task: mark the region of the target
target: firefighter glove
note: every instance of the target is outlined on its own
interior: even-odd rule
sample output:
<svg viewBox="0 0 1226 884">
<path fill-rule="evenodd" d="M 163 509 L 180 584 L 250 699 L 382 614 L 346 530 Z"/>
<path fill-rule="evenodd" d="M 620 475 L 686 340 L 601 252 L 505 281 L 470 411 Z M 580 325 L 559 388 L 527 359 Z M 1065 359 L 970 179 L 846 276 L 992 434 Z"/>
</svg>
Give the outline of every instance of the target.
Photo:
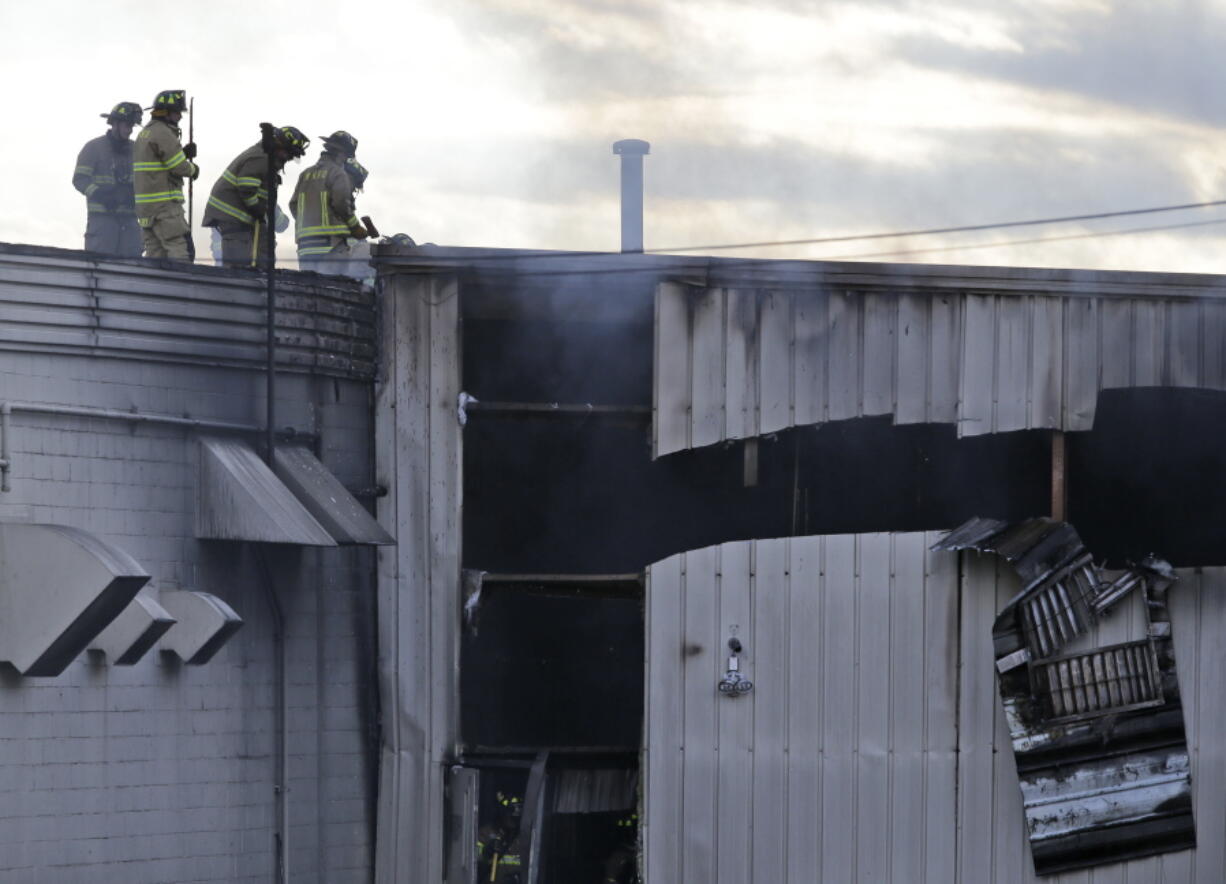
<svg viewBox="0 0 1226 884">
<path fill-rule="evenodd" d="M 363 225 L 360 224 L 353 228 L 351 232 L 352 236 L 358 239 L 366 239 L 369 234 L 367 230 Z"/>
<path fill-rule="evenodd" d="M 194 142 L 190 142 L 183 146 L 183 152 L 186 157 L 194 160 L 197 155 L 197 146 Z"/>
<path fill-rule="evenodd" d="M 93 195 L 93 199 L 104 206 L 108 210 L 114 210 L 118 203 L 118 197 L 117 188 L 113 185 L 102 185 L 97 188 Z"/>
</svg>

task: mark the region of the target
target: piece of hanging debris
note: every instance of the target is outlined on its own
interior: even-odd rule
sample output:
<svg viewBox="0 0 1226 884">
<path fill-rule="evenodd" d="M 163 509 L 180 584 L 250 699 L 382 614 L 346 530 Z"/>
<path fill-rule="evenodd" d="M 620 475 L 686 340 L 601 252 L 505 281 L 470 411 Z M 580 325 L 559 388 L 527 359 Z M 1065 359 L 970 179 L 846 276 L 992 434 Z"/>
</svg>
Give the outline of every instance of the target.
<svg viewBox="0 0 1226 884">
<path fill-rule="evenodd" d="M 993 635 L 999 686 L 1015 757 L 1036 873 L 1042 875 L 1189 848 L 1195 845 L 1189 761 L 1166 595 L 1176 578 L 1170 564 L 1152 557 L 1121 572 L 1096 567 L 1072 525 L 1045 518 L 1013 524 L 975 517 L 935 544 L 932 549 L 994 553 L 1012 564 L 1023 585 L 995 619 Z M 1144 592 L 1145 637 L 1113 645 L 1072 651 L 1065 647 L 1091 630 L 1099 618 L 1136 590 Z"/>
</svg>

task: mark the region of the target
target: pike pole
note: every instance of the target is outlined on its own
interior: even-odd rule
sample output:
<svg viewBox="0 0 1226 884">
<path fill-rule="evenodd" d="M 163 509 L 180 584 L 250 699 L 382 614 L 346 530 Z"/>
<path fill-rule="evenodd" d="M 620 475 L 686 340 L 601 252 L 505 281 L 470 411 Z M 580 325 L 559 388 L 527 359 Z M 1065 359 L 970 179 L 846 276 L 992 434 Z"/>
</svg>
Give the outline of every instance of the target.
<svg viewBox="0 0 1226 884">
<path fill-rule="evenodd" d="M 188 221 L 187 244 L 189 261 L 194 263 L 196 254 L 192 229 L 194 225 L 194 176 L 188 179 Z M 189 101 L 189 143 L 194 143 L 194 95 Z M 196 160 L 192 159 L 193 165 Z"/>
</svg>

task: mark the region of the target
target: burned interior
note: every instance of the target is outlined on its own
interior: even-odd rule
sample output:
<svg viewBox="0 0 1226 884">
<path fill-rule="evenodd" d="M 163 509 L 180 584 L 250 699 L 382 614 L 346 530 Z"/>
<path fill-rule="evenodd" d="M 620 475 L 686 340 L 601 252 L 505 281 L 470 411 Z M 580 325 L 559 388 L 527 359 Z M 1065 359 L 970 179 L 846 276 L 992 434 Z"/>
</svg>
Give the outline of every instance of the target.
<svg viewBox="0 0 1226 884">
<path fill-rule="evenodd" d="M 431 267 L 455 275 L 458 300 L 459 419 L 462 425 L 462 624 L 459 639 L 459 748 L 448 786 L 449 880 L 467 880 L 471 836 L 505 816 L 502 801 L 512 793 L 521 801 L 518 830 L 527 880 L 548 884 L 593 873 L 625 843 L 623 828 L 635 829 L 646 783 L 640 768 L 644 743 L 645 568 L 684 551 L 753 539 L 945 530 L 978 516 L 999 533 L 1051 512 L 1072 520 L 1085 600 L 1076 610 L 1084 627 L 1127 597 L 1153 599 L 1151 628 L 1161 629 L 1161 587 L 1153 573 L 1117 584 L 1112 573 L 1156 549 L 1177 567 L 1216 564 L 1218 549 L 1209 524 L 1226 512 L 1199 477 L 1226 464 L 1214 441 L 1226 427 L 1226 395 L 1201 389 L 1129 388 L 1096 391 L 1088 408 L 1094 424 L 1072 431 L 1039 426 L 969 432 L 956 420 L 904 420 L 901 387 L 895 410 L 795 424 L 750 436 L 658 452 L 660 272 L 601 273 L 574 262 L 493 257 L 473 262 L 441 256 Z M 1176 762 L 1184 739 L 1170 641 L 1155 634 L 1107 651 L 1068 644 L 1073 633 L 1027 630 L 1023 607 L 1005 611 L 1002 627 L 1032 658 L 1002 674 L 1019 740 L 1058 731 L 1065 736 L 1056 755 L 1018 750 L 1019 773 L 1035 781 L 1099 765 L 1105 778 L 1137 769 L 1137 752 Z M 1165 771 L 1162 823 L 1142 827 L 1119 849 L 1110 826 L 1045 830 L 1051 837 L 1036 840 L 1035 867 L 1042 873 L 1178 849 L 1192 842 L 1187 749 L 1182 768 Z M 1096 707 L 1058 680 L 1074 655 L 1084 665 L 1132 667 Z M 1063 550 L 1041 573 L 1065 568 L 1072 546 Z M 852 371 L 868 401 L 868 365 Z M 728 658 L 724 635 L 704 640 Z M 755 302 L 763 312 L 777 299 L 765 292 Z M 1119 598 L 1098 595 L 1104 583 L 1120 590 Z"/>
<path fill-rule="evenodd" d="M 1166 594 L 1176 579 L 1169 563 L 1152 556 L 1122 571 L 1099 569 L 1072 525 L 1048 519 L 1033 519 L 1012 525 L 1000 520 L 975 518 L 949 534 L 936 548 L 993 553 L 1008 562 L 1022 579 L 1022 589 L 997 617 L 993 633 L 999 688 L 1012 740 L 1036 873 L 1045 874 L 1189 848 L 1195 844 L 1190 767 Z M 1144 638 L 1074 651 L 1070 646 L 1134 592 L 1143 595 Z"/>
</svg>

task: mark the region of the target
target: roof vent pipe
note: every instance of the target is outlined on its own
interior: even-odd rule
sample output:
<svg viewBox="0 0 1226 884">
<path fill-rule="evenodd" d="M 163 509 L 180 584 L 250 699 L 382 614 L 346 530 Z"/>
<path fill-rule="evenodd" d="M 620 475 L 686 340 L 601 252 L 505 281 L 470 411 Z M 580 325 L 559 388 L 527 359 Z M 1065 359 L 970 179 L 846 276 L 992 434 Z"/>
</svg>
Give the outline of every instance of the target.
<svg viewBox="0 0 1226 884">
<path fill-rule="evenodd" d="M 637 139 L 625 139 L 613 143 L 613 154 L 621 156 L 621 227 L 622 241 L 621 252 L 626 253 L 643 253 L 643 157 L 649 153 L 650 143 Z"/>
</svg>

